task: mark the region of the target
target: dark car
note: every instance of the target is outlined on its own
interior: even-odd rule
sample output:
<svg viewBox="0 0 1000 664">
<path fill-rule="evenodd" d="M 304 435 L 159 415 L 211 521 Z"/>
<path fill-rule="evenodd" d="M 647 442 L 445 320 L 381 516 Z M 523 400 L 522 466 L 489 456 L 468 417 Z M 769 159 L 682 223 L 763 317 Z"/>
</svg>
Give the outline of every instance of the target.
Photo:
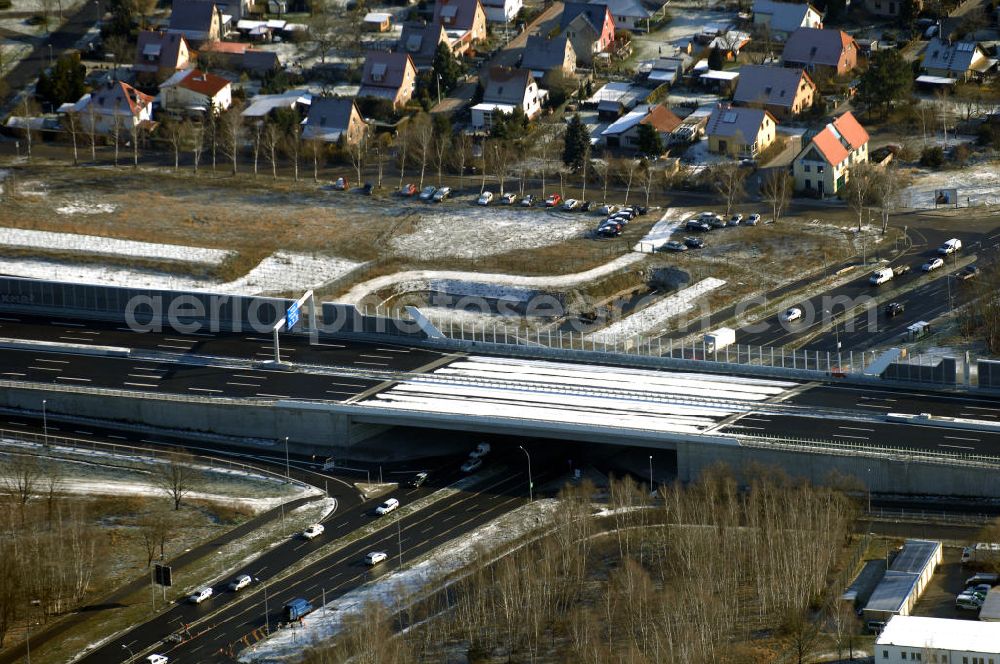
<svg viewBox="0 0 1000 664">
<path fill-rule="evenodd" d="M 685 226 L 686 230 L 690 231 L 694 231 L 707 232 L 711 230 L 711 226 L 706 222 L 698 220 L 693 219 L 687 221 Z"/>
<path fill-rule="evenodd" d="M 617 237 L 621 235 L 622 231 L 622 225 L 615 223 L 604 223 L 596 230 L 598 236 L 605 237 Z"/>
<path fill-rule="evenodd" d="M 591 201 L 584 201 L 579 209 L 583 212 L 588 212 L 591 210 L 592 206 L 593 205 Z"/>
<path fill-rule="evenodd" d="M 898 302 L 890 302 L 886 307 L 885 311 L 886 315 L 890 317 L 894 317 L 901 314 L 905 311 L 905 304 Z"/>
<path fill-rule="evenodd" d="M 957 274 L 957 278 L 963 281 L 973 279 L 978 275 L 980 271 L 978 267 L 973 265 L 969 265 Z"/>
<path fill-rule="evenodd" d="M 374 184 L 370 183 L 365 183 L 361 191 L 362 195 L 371 196 L 374 190 Z"/>
<path fill-rule="evenodd" d="M 688 247 L 683 243 L 676 241 L 669 241 L 663 246 L 663 250 L 667 251 L 680 252 L 688 251 Z"/>
<path fill-rule="evenodd" d="M 684 237 L 684 243 L 687 247 L 692 248 L 704 248 L 704 242 L 701 238 L 691 237 Z"/>
</svg>

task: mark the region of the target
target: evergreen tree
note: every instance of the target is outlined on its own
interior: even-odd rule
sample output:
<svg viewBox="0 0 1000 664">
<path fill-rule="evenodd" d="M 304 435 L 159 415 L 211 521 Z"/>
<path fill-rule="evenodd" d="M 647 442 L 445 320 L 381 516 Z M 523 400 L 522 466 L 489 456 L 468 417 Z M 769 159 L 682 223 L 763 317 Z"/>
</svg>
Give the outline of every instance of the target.
<svg viewBox="0 0 1000 664">
<path fill-rule="evenodd" d="M 659 133 L 651 124 L 645 123 L 641 123 L 638 128 L 638 148 L 641 153 L 649 157 L 655 157 L 661 155 L 663 151 L 663 147 L 661 137 Z"/>
<path fill-rule="evenodd" d="M 583 166 L 590 138 L 586 127 L 578 114 L 574 114 L 565 131 L 563 158 L 563 163 L 574 171 L 580 170 Z"/>
<path fill-rule="evenodd" d="M 436 85 L 436 79 L 439 75 L 442 94 L 452 90 L 456 85 L 463 72 L 462 66 L 446 43 L 441 42 L 436 49 L 432 65 L 432 71 L 434 79 L 433 85 Z"/>
<path fill-rule="evenodd" d="M 36 89 L 36 94 L 41 100 L 50 104 L 54 107 L 66 102 L 74 102 L 84 95 L 86 88 L 85 84 L 86 72 L 86 67 L 82 64 L 78 53 L 71 53 L 60 57 L 50 71 L 43 71 L 39 78 Z"/>
<path fill-rule="evenodd" d="M 872 108 L 879 107 L 883 118 L 888 114 L 894 103 L 903 101 L 909 97 L 912 85 L 912 69 L 896 48 L 877 52 L 868 69 L 861 77 L 858 93 L 860 99 L 867 107 L 870 113 Z"/>
<path fill-rule="evenodd" d="M 724 59 L 721 51 L 714 46 L 709 53 L 708 60 L 709 69 L 719 71 L 723 69 L 724 65 Z"/>
</svg>

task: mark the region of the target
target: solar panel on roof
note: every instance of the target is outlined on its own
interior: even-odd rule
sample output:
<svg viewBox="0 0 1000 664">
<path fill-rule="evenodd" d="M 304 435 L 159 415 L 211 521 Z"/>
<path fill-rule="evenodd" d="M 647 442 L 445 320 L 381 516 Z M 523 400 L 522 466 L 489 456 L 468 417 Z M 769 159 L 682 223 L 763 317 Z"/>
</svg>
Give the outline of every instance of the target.
<svg viewBox="0 0 1000 664">
<path fill-rule="evenodd" d="M 375 63 L 372 68 L 372 75 L 376 77 L 384 76 L 386 72 L 387 68 L 384 63 Z"/>
<path fill-rule="evenodd" d="M 723 116 L 723 122 L 728 123 L 735 123 L 738 117 L 736 112 L 730 111 Z"/>
<path fill-rule="evenodd" d="M 960 52 L 971 52 L 974 48 L 975 44 L 971 42 L 966 42 L 964 43 L 959 43 L 957 46 L 957 50 Z"/>
</svg>

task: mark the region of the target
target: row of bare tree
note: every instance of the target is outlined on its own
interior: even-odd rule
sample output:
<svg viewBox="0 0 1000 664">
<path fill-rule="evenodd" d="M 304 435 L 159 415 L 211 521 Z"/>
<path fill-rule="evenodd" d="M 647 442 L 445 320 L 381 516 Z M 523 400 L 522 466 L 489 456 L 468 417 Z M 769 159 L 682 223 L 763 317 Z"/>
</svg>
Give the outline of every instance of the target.
<svg viewBox="0 0 1000 664">
<path fill-rule="evenodd" d="M 851 501 L 836 490 L 796 483 L 777 475 L 762 473 L 748 486 L 740 487 L 726 471 L 717 469 L 695 485 L 666 487 L 654 504 L 646 488 L 627 478 L 611 482 L 606 513 L 594 515 L 592 485 L 563 490 L 552 530 L 500 557 L 483 549 L 479 566 L 412 612 L 373 604 L 347 627 L 335 644 L 312 651 L 306 660 L 313 664 L 345 661 L 400 664 L 444 661 L 459 650 L 472 661 L 566 661 L 602 664 L 609 662 L 728 662 L 773 661 L 774 651 L 761 656 L 753 639 L 765 629 L 784 636 L 771 642 L 804 656 L 820 626 L 811 607 L 821 605 L 830 574 L 847 540 L 855 509 Z"/>
</svg>

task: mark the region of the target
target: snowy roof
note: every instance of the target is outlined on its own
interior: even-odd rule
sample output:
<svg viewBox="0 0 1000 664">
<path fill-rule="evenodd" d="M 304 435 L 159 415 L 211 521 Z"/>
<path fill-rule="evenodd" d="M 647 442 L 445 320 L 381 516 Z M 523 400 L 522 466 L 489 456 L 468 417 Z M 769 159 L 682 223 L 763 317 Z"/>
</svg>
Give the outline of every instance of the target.
<svg viewBox="0 0 1000 664">
<path fill-rule="evenodd" d="M 648 9 L 638 0 L 590 0 L 591 4 L 607 6 L 612 16 L 616 16 L 646 19 L 652 17 L 653 13 Z"/>
<path fill-rule="evenodd" d="M 741 72 L 735 71 L 708 70 L 708 72 L 701 74 L 700 78 L 704 79 L 724 81 L 731 81 L 739 78 Z"/>
<path fill-rule="evenodd" d="M 792 32 L 798 28 L 808 25 L 808 20 L 811 10 L 818 21 L 820 13 L 808 4 L 796 4 L 784 2 L 775 2 L 771 0 L 756 0 L 753 4 L 753 14 L 758 15 L 767 15 L 771 17 L 769 23 L 771 30 L 777 32 Z"/>
<path fill-rule="evenodd" d="M 364 22 L 381 24 L 392 20 L 392 14 L 384 12 L 368 12 L 364 18 Z"/>
<path fill-rule="evenodd" d="M 618 135 L 624 133 L 641 122 L 648 112 L 650 107 L 647 105 L 641 105 L 618 119 L 601 132 L 601 136 Z"/>
<path fill-rule="evenodd" d="M 985 54 L 980 46 L 975 42 L 968 41 L 960 42 L 944 42 L 937 38 L 933 38 L 928 44 L 924 53 L 923 68 L 928 69 L 941 69 L 951 72 L 965 72 L 976 69 L 973 65 L 973 60 L 985 58 Z"/>
<path fill-rule="evenodd" d="M 258 95 L 252 98 L 249 105 L 240 115 L 247 117 L 263 117 L 278 108 L 290 108 L 300 105 L 308 105 L 311 101 L 311 94 L 305 90 L 290 90 L 280 94 Z"/>
<path fill-rule="evenodd" d="M 766 110 L 752 108 L 732 107 L 728 104 L 718 104 L 708 121 L 705 134 L 709 136 L 740 137 L 747 142 L 753 142 L 756 138 L 765 119 L 769 114 Z"/>
<path fill-rule="evenodd" d="M 512 113 L 516 107 L 510 104 L 492 103 L 483 103 L 480 103 L 472 107 L 472 110 L 476 110 L 486 112 L 490 112 L 499 111 L 505 113 Z"/>
<path fill-rule="evenodd" d="M 1000 654 L 1000 624 L 974 621 L 911 616 L 894 616 L 889 622 L 876 640 L 876 645 L 893 645 L 921 649 L 926 648 L 988 654 Z"/>
<path fill-rule="evenodd" d="M 914 82 L 933 85 L 954 85 L 958 79 L 945 77 L 926 75 L 919 75 Z"/>
</svg>

